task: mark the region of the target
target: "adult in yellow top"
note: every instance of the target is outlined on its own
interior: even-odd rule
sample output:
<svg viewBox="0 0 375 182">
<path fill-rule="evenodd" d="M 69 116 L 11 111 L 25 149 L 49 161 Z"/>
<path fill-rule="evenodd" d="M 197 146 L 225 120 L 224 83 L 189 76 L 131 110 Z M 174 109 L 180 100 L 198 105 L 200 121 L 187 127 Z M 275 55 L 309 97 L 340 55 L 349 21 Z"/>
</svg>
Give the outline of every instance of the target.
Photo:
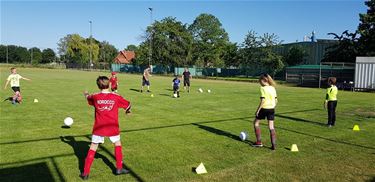
<svg viewBox="0 0 375 182">
<path fill-rule="evenodd" d="M 275 87 L 275 83 L 270 75 L 266 74 L 262 74 L 259 79 L 259 82 L 261 86 L 260 90 L 261 94 L 260 98 L 261 100 L 259 105 L 255 114 L 254 127 L 254 129 L 256 137 L 256 142 L 252 145 L 255 147 L 262 147 L 263 145 L 261 141 L 261 132 L 259 124 L 261 120 L 267 118 L 270 134 L 271 141 L 272 145 L 271 149 L 274 150 L 276 149 L 276 134 L 274 126 L 275 108 L 277 104 L 277 96 Z"/>
<path fill-rule="evenodd" d="M 326 98 L 324 104 L 324 108 L 327 108 L 328 114 L 328 121 L 327 126 L 330 127 L 335 126 L 336 116 L 337 98 L 338 90 L 336 86 L 336 78 L 334 77 L 329 77 L 328 79 L 328 83 L 329 87 L 327 89 Z"/>
<path fill-rule="evenodd" d="M 11 73 L 8 77 L 6 83 L 4 87 L 5 90 L 10 81 L 10 84 L 12 89 L 16 94 L 16 92 L 20 92 L 20 79 L 22 79 L 30 81 L 31 79 L 26 78 L 21 76 L 22 75 L 17 74 L 17 72 L 16 67 L 15 69 L 14 67 L 10 69 Z"/>
</svg>

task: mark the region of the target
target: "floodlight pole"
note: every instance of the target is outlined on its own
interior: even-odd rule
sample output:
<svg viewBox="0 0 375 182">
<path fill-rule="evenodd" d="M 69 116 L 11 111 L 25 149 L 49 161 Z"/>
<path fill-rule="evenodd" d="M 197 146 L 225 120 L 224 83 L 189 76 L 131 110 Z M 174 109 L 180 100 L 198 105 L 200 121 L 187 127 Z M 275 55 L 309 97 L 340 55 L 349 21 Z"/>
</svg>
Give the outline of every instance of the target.
<svg viewBox="0 0 375 182">
<path fill-rule="evenodd" d="M 152 48 L 153 32 L 152 24 L 153 22 L 153 8 L 151 7 L 149 8 L 150 12 L 150 26 L 151 30 L 149 31 L 151 31 L 150 36 L 150 41 L 149 56 L 149 65 L 151 65 L 152 55 Z"/>
<path fill-rule="evenodd" d="M 90 64 L 89 66 L 92 70 L 92 21 L 91 20 L 89 21 L 90 27 Z"/>
</svg>

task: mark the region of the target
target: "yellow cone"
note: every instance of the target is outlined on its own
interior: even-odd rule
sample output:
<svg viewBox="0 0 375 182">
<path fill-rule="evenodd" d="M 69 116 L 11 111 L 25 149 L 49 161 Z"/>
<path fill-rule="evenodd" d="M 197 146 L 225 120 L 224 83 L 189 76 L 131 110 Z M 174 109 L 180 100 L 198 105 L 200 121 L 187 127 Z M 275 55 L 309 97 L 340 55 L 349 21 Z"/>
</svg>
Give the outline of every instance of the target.
<svg viewBox="0 0 375 182">
<path fill-rule="evenodd" d="M 202 164 L 204 163 L 200 163 L 200 164 L 195 170 L 197 174 L 202 174 L 207 173 L 207 171 L 204 165 Z"/>
<path fill-rule="evenodd" d="M 38 103 L 38 99 L 34 99 L 34 103 Z"/>
<path fill-rule="evenodd" d="M 354 131 L 360 131 L 360 129 L 358 125 L 354 125 L 353 130 Z"/>
<path fill-rule="evenodd" d="M 152 95 L 151 93 L 151 97 L 154 97 L 153 93 Z"/>
<path fill-rule="evenodd" d="M 292 144 L 291 149 L 292 152 L 298 152 L 299 151 L 297 145 L 296 144 Z"/>
</svg>

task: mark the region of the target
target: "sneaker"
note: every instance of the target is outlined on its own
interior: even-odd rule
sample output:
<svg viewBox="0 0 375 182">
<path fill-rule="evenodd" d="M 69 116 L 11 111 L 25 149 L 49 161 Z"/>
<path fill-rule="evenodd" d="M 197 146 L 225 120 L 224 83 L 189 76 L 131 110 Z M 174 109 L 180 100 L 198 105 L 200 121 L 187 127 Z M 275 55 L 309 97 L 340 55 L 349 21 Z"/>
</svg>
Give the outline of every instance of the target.
<svg viewBox="0 0 375 182">
<path fill-rule="evenodd" d="M 251 145 L 254 147 L 263 147 L 263 144 L 260 142 L 256 142 Z"/>
<path fill-rule="evenodd" d="M 131 171 L 121 168 L 123 169 L 117 169 L 116 171 L 116 175 L 127 174 Z"/>
<path fill-rule="evenodd" d="M 147 90 L 147 92 L 152 92 L 149 90 Z"/>
<path fill-rule="evenodd" d="M 84 180 L 88 180 L 89 176 L 90 175 L 84 175 L 82 174 L 84 173 L 80 174 L 81 179 Z"/>
<path fill-rule="evenodd" d="M 271 150 L 276 150 L 276 146 L 274 145 L 272 145 Z"/>
<path fill-rule="evenodd" d="M 141 94 L 143 91 L 144 90 L 140 90 Z"/>
<path fill-rule="evenodd" d="M 327 127 L 330 128 L 333 126 L 329 124 Z"/>
</svg>

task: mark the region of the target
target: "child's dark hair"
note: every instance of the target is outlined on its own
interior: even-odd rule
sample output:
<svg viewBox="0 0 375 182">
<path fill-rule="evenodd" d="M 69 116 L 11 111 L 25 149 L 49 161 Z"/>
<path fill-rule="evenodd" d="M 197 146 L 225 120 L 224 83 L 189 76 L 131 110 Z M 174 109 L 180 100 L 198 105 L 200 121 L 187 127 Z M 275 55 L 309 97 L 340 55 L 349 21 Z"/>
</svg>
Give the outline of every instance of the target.
<svg viewBox="0 0 375 182">
<path fill-rule="evenodd" d="M 17 68 L 13 67 L 9 69 L 11 70 L 9 71 L 12 71 Z"/>
<path fill-rule="evenodd" d="M 335 85 L 337 80 L 336 77 L 329 77 L 328 79 L 328 83 L 332 85 Z"/>
<path fill-rule="evenodd" d="M 99 89 L 108 89 L 109 87 L 109 78 L 105 76 L 99 76 L 96 81 L 97 85 Z"/>
<path fill-rule="evenodd" d="M 275 87 L 276 85 L 276 84 L 270 75 L 266 73 L 262 74 L 261 75 L 259 78 L 259 82 L 262 84 L 263 83 L 260 81 L 264 80 L 262 81 L 266 82 L 271 86 Z M 264 86 L 263 84 L 262 86 Z"/>
</svg>

